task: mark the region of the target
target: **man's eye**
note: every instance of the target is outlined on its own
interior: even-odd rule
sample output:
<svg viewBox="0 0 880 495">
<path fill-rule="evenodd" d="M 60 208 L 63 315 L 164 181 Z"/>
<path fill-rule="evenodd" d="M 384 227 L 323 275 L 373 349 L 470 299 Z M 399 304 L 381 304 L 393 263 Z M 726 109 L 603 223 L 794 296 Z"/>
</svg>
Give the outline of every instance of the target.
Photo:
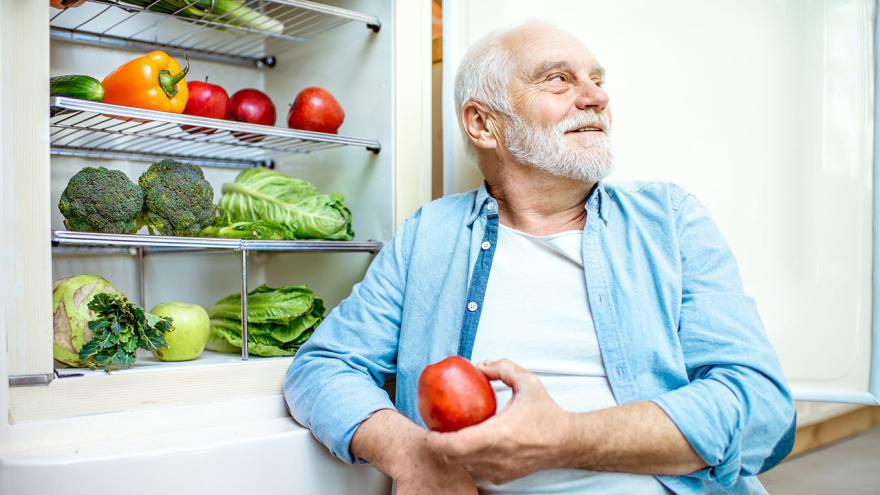
<svg viewBox="0 0 880 495">
<path fill-rule="evenodd" d="M 604 81 L 600 79 L 599 79 L 600 80 L 596 80 L 592 81 L 597 85 L 595 86 L 602 87 L 604 83 Z"/>
<path fill-rule="evenodd" d="M 563 74 L 555 74 L 548 77 L 548 81 L 554 81 L 565 82 L 567 79 L 565 75 Z"/>
</svg>

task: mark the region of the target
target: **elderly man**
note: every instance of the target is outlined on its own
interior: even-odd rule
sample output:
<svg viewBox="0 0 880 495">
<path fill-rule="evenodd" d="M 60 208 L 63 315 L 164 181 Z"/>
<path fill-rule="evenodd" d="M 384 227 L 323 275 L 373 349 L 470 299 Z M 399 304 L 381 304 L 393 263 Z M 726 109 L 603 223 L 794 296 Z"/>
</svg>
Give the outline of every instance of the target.
<svg viewBox="0 0 880 495">
<path fill-rule="evenodd" d="M 476 154 L 485 182 L 478 191 L 447 197 L 420 208 L 376 258 L 361 284 L 334 310 L 298 354 L 289 371 L 284 390 L 293 415 L 343 461 L 368 461 L 397 481 L 397 493 L 690 493 L 766 493 L 754 476 L 776 465 L 792 448 L 794 405 L 752 300 L 744 294 L 733 256 L 703 205 L 681 188 L 667 183 L 603 184 L 612 164 L 609 97 L 603 88 L 604 70 L 579 40 L 546 24 L 531 23 L 483 38 L 463 59 L 456 82 L 456 101 L 464 134 Z M 483 423 L 452 433 L 425 432 L 417 410 L 417 381 L 424 367 L 453 354 L 472 359 L 495 383 L 500 412 Z M 381 386 L 396 374 L 396 405 Z"/>
</svg>

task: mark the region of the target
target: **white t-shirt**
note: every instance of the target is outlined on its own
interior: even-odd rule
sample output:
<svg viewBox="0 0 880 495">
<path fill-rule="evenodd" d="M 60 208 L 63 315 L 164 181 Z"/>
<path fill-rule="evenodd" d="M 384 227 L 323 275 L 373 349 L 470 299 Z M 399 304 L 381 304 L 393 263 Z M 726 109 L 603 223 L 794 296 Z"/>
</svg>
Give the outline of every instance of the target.
<svg viewBox="0 0 880 495">
<path fill-rule="evenodd" d="M 501 225 L 472 355 L 472 361 L 507 358 L 536 374 L 559 406 L 566 411 L 587 412 L 617 405 L 606 375 L 588 302 L 582 254 L 582 231 L 570 231 L 548 236 L 532 236 Z M 540 472 L 502 485 L 483 483 L 479 485 L 481 493 L 584 493 L 652 495 L 670 493 L 653 476 L 636 474 L 557 469 Z M 510 398 L 511 390 L 499 380 L 493 383 L 500 410 Z"/>
</svg>

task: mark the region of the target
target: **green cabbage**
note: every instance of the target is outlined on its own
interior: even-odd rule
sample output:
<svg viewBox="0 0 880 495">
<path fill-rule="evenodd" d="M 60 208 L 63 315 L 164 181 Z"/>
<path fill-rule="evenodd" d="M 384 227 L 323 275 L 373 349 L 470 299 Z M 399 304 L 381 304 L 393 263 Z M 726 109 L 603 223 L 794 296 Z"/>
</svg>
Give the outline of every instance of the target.
<svg viewBox="0 0 880 495">
<path fill-rule="evenodd" d="M 54 334 L 53 353 L 54 359 L 69 366 L 82 367 L 89 365 L 80 359 L 80 351 L 85 343 L 90 341 L 94 333 L 89 329 L 88 322 L 95 318 L 95 313 L 87 307 L 89 303 L 96 294 L 103 293 L 124 296 L 106 280 L 96 275 L 79 275 L 56 281 L 53 286 L 53 322 Z"/>
<path fill-rule="evenodd" d="M 306 181 L 290 177 L 278 172 L 264 168 L 253 168 L 244 171 L 237 176 L 235 182 L 223 184 L 220 206 L 231 222 L 272 222 L 289 227 L 288 239 L 311 239 L 350 240 L 354 238 L 351 222 L 351 212 L 343 204 L 344 196 L 337 194 L 323 194 L 313 185 Z"/>
<path fill-rule="evenodd" d="M 263 285 L 248 293 L 248 347 L 249 353 L 260 356 L 292 356 L 311 335 L 315 327 L 322 321 L 325 310 L 322 300 L 315 298 L 313 292 L 307 286 L 291 286 L 274 289 Z M 207 348 L 220 352 L 239 352 L 242 344 L 241 333 L 240 294 L 233 294 L 218 301 L 208 311 L 211 321 L 211 332 Z"/>
</svg>

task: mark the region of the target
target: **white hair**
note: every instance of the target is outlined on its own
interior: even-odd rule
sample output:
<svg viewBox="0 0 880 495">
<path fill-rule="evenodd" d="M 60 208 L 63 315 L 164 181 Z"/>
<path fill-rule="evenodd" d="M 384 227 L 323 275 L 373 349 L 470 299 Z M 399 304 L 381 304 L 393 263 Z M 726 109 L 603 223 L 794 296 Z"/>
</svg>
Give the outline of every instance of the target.
<svg viewBox="0 0 880 495">
<path fill-rule="evenodd" d="M 503 45 L 503 38 L 516 27 L 491 32 L 480 39 L 466 52 L 459 65 L 455 82 L 455 103 L 457 113 L 460 117 L 463 106 L 469 101 L 479 102 L 491 110 L 507 114 L 512 114 L 512 107 L 509 96 L 508 89 L 512 64 L 512 58 L 508 48 Z"/>
</svg>

